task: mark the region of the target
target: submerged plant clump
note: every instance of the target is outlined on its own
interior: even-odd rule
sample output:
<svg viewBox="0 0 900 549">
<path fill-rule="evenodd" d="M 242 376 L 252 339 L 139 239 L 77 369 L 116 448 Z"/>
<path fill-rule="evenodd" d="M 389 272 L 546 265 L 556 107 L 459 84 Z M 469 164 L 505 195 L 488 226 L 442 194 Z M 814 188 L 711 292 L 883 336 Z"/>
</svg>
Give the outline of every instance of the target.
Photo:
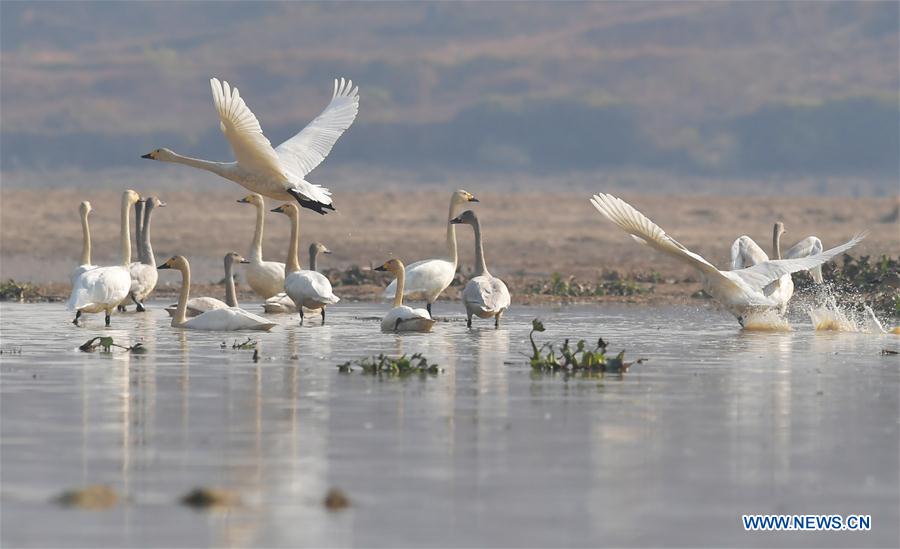
<svg viewBox="0 0 900 549">
<path fill-rule="evenodd" d="M 420 352 L 409 356 L 405 354 L 395 358 L 382 354 L 376 356 L 353 360 L 337 365 L 340 373 L 349 373 L 354 371 L 353 366 L 358 367 L 363 374 L 374 375 L 382 374 L 392 376 L 405 377 L 415 374 L 422 376 L 431 375 L 436 375 L 444 371 L 435 364 L 429 364 L 428 360 Z"/>
<path fill-rule="evenodd" d="M 546 331 L 540 319 L 534 319 L 529 336 L 532 348 L 530 363 L 533 370 L 540 373 L 556 373 L 561 372 L 567 375 L 581 375 L 585 377 L 601 376 L 605 373 L 624 373 L 634 363 L 624 361 L 624 349 L 613 358 L 606 355 L 607 344 L 602 338 L 598 338 L 596 345 L 593 349 L 588 348 L 584 339 L 580 340 L 572 346 L 569 339 L 565 339 L 559 350 L 551 343 L 545 343 L 539 346 L 534 342 L 533 333 Z M 645 359 L 639 359 L 636 363 L 641 363 Z"/>
</svg>

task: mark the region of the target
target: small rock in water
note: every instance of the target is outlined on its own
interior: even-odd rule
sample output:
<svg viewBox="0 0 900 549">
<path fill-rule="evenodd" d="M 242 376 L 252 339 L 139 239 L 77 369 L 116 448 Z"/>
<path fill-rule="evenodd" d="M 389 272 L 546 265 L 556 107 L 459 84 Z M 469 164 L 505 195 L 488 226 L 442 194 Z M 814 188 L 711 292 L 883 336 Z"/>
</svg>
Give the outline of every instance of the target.
<svg viewBox="0 0 900 549">
<path fill-rule="evenodd" d="M 343 491 L 338 488 L 331 488 L 327 494 L 323 502 L 324 506 L 330 511 L 338 511 L 350 506 L 350 500 Z"/>
<path fill-rule="evenodd" d="M 196 509 L 205 509 L 215 507 L 226 507 L 240 504 L 240 498 L 232 492 L 223 489 L 198 487 L 193 490 L 181 498 L 181 503 Z"/>
<path fill-rule="evenodd" d="M 64 492 L 56 498 L 56 502 L 64 506 L 73 507 L 90 510 L 104 510 L 113 506 L 117 503 L 118 497 L 115 491 L 107 485 L 92 485 L 81 489 L 72 490 Z"/>
</svg>

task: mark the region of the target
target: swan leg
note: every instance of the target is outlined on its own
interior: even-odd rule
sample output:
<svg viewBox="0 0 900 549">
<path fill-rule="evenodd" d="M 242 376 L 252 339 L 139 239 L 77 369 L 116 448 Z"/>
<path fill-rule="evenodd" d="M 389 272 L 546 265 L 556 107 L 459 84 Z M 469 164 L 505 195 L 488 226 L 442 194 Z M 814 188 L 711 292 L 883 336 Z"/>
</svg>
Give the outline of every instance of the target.
<svg viewBox="0 0 900 549">
<path fill-rule="evenodd" d="M 108 327 L 110 326 L 111 318 L 111 312 L 110 310 L 106 310 L 105 317 L 105 326 Z"/>
<path fill-rule="evenodd" d="M 473 315 L 469 314 L 467 316 L 467 328 L 471 328 L 472 324 L 472 316 Z"/>
<path fill-rule="evenodd" d="M 500 317 L 503 315 L 502 311 L 495 315 L 495 328 L 499 328 L 500 321 Z"/>
<path fill-rule="evenodd" d="M 426 308 L 430 316 L 432 315 L 432 304 L 431 302 L 427 302 L 426 304 Z"/>
<path fill-rule="evenodd" d="M 146 310 L 142 303 L 143 302 L 138 301 L 134 293 L 131 293 L 130 296 L 133 302 L 135 303 L 136 307 L 136 312 L 145 312 Z"/>
<path fill-rule="evenodd" d="M 322 325 L 326 324 L 325 323 L 325 307 L 322 307 L 321 310 Z"/>
<path fill-rule="evenodd" d="M 119 312 L 126 312 L 126 306 L 122 304 L 118 304 L 116 308 L 118 311 Z"/>
<path fill-rule="evenodd" d="M 297 308 L 299 313 L 300 319 L 300 325 L 302 325 L 304 320 L 304 314 L 302 308 L 302 306 L 298 306 Z"/>
<path fill-rule="evenodd" d="M 74 320 L 71 322 L 75 325 L 78 326 L 78 322 L 82 314 L 82 311 L 80 310 L 79 309 L 76 313 Z"/>
<path fill-rule="evenodd" d="M 398 318 L 395 323 L 394 331 L 397 332 L 399 331 L 399 327 L 403 319 Z"/>
</svg>

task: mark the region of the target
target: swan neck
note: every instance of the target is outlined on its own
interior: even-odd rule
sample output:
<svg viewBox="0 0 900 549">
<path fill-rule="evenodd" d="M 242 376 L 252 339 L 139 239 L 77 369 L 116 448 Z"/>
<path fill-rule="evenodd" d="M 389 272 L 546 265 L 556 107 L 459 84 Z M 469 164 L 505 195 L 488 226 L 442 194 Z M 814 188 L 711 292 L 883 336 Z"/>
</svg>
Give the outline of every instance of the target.
<svg viewBox="0 0 900 549">
<path fill-rule="evenodd" d="M 455 199 L 451 199 L 448 216 L 446 235 L 446 242 L 448 258 L 453 265 L 455 270 L 458 260 L 458 254 L 455 224 L 449 223 L 457 214 L 459 207 Z"/>
<path fill-rule="evenodd" d="M 85 212 L 81 218 L 83 237 L 83 246 L 81 258 L 81 265 L 91 265 L 91 240 L 88 216 L 88 212 Z"/>
<path fill-rule="evenodd" d="M 251 261 L 258 262 L 262 262 L 262 243 L 264 231 L 264 206 L 261 202 L 260 204 L 254 204 L 256 211 L 256 219 L 255 230 L 250 252 L 249 254 Z"/>
<path fill-rule="evenodd" d="M 398 307 L 402 306 L 402 302 L 405 283 L 405 268 L 400 268 L 395 272 L 397 279 L 396 289 L 393 303 L 393 307 Z"/>
<path fill-rule="evenodd" d="M 486 265 L 483 252 L 483 246 L 481 230 L 479 221 L 475 218 L 473 225 L 475 244 L 475 266 L 476 270 L 473 276 L 489 275 Z"/>
<path fill-rule="evenodd" d="M 224 177 L 226 171 L 225 167 L 226 165 L 222 163 L 203 160 L 185 156 L 172 152 L 169 157 L 159 159 L 160 160 L 173 163 L 177 163 L 208 171 Z"/>
<path fill-rule="evenodd" d="M 144 209 L 143 216 L 142 232 L 139 236 L 140 258 L 143 263 L 156 267 L 155 256 L 153 252 L 150 237 L 151 215 L 154 206 L 146 205 Z"/>
<path fill-rule="evenodd" d="M 775 259 L 779 260 L 782 259 L 781 250 L 781 233 L 776 225 L 773 234 L 773 251 Z"/>
<path fill-rule="evenodd" d="M 285 270 L 286 273 L 293 273 L 301 270 L 298 253 L 299 242 L 300 238 L 299 231 L 299 212 L 296 208 L 292 208 L 290 213 L 291 223 L 291 228 L 289 248 Z"/>
<path fill-rule="evenodd" d="M 173 327 L 179 327 L 186 323 L 187 318 L 186 313 L 188 299 L 191 282 L 190 266 L 185 262 L 179 269 L 182 275 L 182 285 L 180 291 L 176 312 L 171 323 Z"/>
<path fill-rule="evenodd" d="M 317 271 L 317 262 L 318 250 L 315 248 L 311 248 L 309 251 L 309 270 L 313 271 Z"/>
<path fill-rule="evenodd" d="M 224 261 L 225 281 L 225 286 L 226 304 L 230 307 L 238 307 L 236 292 L 233 275 L 233 259 L 231 256 L 227 256 Z"/>
<path fill-rule="evenodd" d="M 145 258 L 142 244 L 143 240 L 143 216 L 145 205 L 143 201 L 140 200 L 134 204 L 135 226 L 135 240 L 137 248 L 138 260 L 140 262 L 144 262 Z"/>
<path fill-rule="evenodd" d="M 130 220 L 130 216 L 131 204 L 127 198 L 123 197 L 122 202 L 120 220 L 120 235 L 122 258 L 122 264 L 127 267 L 131 262 L 131 251 Z"/>
</svg>

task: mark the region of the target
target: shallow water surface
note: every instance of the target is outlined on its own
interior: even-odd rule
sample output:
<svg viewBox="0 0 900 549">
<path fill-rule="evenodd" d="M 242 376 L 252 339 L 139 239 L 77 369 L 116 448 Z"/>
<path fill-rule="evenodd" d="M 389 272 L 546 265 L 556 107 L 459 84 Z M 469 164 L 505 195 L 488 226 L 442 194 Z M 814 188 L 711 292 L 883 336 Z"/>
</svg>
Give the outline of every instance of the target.
<svg viewBox="0 0 900 549">
<path fill-rule="evenodd" d="M 116 315 L 109 330 L 95 314 L 79 329 L 61 304 L 0 304 L 0 436 L 0 546 L 662 546 L 898 546 L 900 506 L 900 361 L 879 351 L 900 347 L 898 336 L 813 332 L 808 323 L 786 333 L 743 333 L 731 317 L 702 308 L 630 306 L 513 308 L 498 331 L 486 320 L 467 331 L 458 304 L 439 302 L 435 314 L 452 318 L 435 326 L 435 333 L 398 336 L 380 333 L 378 319 L 388 306 L 348 304 L 329 309 L 328 323 L 321 327 L 317 317 L 300 328 L 296 315 L 275 317 L 282 324 L 270 333 L 249 335 L 259 341 L 261 361 L 253 363 L 252 352 L 230 348 L 247 334 L 190 332 L 172 329 L 159 302 L 147 313 Z M 650 360 L 621 375 L 587 380 L 533 375 L 525 357 L 530 319 L 540 316 L 548 329 L 538 341 L 604 337 L 613 351 Z M 873 515 L 871 532 L 745 533 L 740 522 L 742 513 L 852 513 Z M 445 370 L 440 376 L 401 379 L 337 372 L 339 362 L 379 353 L 422 353 Z M 106 483 L 121 495 L 119 503 L 105 512 L 65 509 L 50 501 L 64 489 Z M 222 487 L 237 492 L 243 504 L 226 512 L 195 512 L 177 503 L 194 486 Z M 146 355 L 81 353 L 76 346 L 101 333 L 123 343 L 145 342 Z M 321 501 L 331 486 L 345 490 L 353 505 L 341 512 L 327 512 Z"/>
</svg>

